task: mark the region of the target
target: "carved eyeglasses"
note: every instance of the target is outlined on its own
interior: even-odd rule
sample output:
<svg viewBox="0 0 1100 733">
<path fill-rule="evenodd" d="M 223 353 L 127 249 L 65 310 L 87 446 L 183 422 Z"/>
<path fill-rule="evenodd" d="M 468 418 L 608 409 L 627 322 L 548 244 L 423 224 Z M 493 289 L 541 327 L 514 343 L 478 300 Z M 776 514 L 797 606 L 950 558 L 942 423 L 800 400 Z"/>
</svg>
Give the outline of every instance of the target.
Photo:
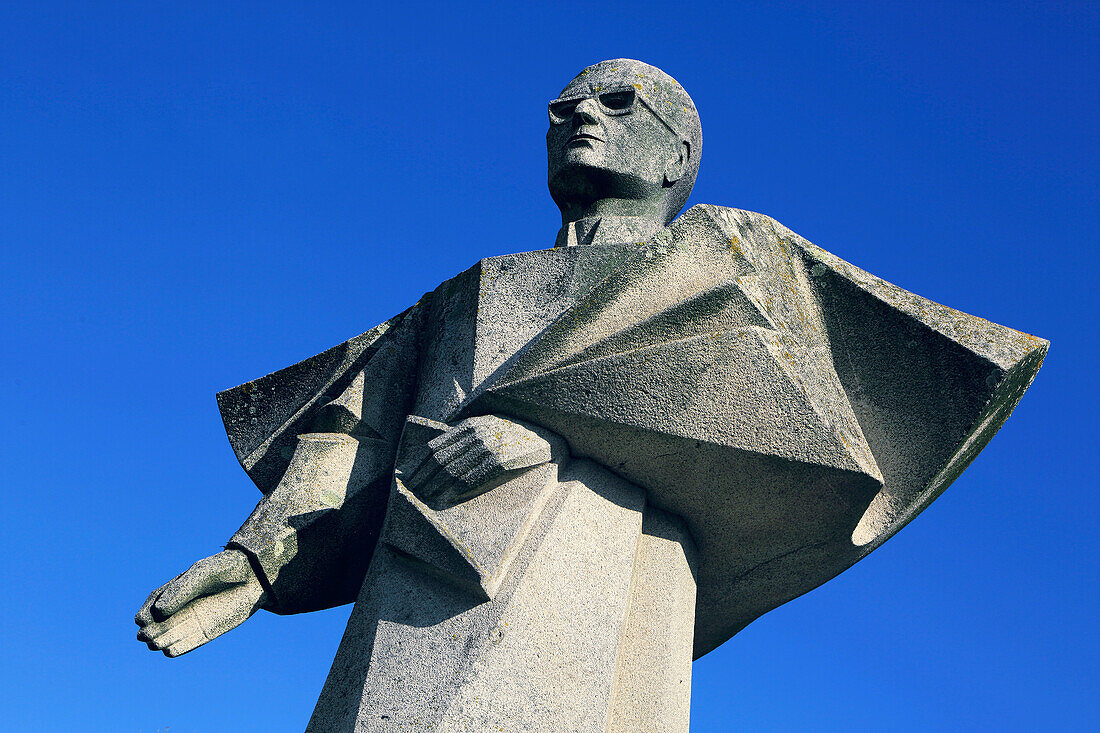
<svg viewBox="0 0 1100 733">
<path fill-rule="evenodd" d="M 629 86 L 607 90 L 591 96 L 583 96 L 551 101 L 548 106 L 551 124 L 558 125 L 564 124 L 570 121 L 580 103 L 587 99 L 594 99 L 603 113 L 609 115 L 624 115 L 633 111 L 638 101 L 635 89 Z"/>
</svg>

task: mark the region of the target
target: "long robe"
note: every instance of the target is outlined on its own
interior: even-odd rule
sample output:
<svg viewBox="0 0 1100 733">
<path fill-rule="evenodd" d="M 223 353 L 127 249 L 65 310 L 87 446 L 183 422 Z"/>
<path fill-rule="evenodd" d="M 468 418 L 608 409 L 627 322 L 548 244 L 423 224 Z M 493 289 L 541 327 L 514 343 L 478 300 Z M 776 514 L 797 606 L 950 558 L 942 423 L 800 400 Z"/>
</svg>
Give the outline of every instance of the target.
<svg viewBox="0 0 1100 733">
<path fill-rule="evenodd" d="M 445 283 L 398 317 L 325 353 L 217 396 L 228 434 L 239 460 L 266 497 L 230 544 L 248 552 L 269 591 L 270 609 L 285 614 L 355 601 L 376 548 L 386 509 L 397 489 L 393 473 L 408 415 L 447 425 L 476 414 L 504 415 L 546 428 L 564 439 L 573 458 L 587 460 L 644 491 L 646 505 L 681 519 L 698 550 L 693 642 L 696 658 L 713 649 L 760 615 L 835 576 L 895 534 L 954 480 L 1000 427 L 1034 377 L 1048 346 L 1045 341 L 914 296 L 823 251 L 764 215 L 700 204 L 645 243 L 561 248 L 485 259 Z"/>
</svg>

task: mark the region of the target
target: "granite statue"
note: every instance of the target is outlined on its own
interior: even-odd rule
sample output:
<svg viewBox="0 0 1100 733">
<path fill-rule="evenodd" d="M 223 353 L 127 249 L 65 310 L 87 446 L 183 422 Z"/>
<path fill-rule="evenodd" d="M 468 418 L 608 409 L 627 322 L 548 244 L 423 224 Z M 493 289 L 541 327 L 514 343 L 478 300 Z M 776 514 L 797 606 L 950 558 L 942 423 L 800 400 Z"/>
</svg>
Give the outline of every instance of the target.
<svg viewBox="0 0 1100 733">
<path fill-rule="evenodd" d="M 990 440 L 1032 381 L 1049 346 L 1045 341 L 937 304 L 882 281 L 815 246 L 766 215 L 700 204 L 680 216 L 699 169 L 702 138 L 696 106 L 678 82 L 651 65 L 621 58 L 587 67 L 549 104 L 548 187 L 563 217 L 554 248 L 482 259 L 391 320 L 303 362 L 217 395 L 232 449 L 264 497 L 226 547 L 153 592 L 137 614 L 140 640 L 173 658 L 237 626 L 259 609 L 286 614 L 356 603 L 308 731 L 687 731 L 692 660 L 719 646 L 757 617 L 827 581 L 882 544 L 939 495 Z"/>
</svg>

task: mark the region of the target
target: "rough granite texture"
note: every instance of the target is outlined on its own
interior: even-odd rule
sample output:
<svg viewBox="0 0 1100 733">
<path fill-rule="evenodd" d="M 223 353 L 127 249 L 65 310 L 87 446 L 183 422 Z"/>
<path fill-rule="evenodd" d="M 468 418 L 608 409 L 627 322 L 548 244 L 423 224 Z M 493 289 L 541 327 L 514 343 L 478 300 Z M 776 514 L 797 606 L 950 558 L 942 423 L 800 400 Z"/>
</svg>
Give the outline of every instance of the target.
<svg viewBox="0 0 1100 733">
<path fill-rule="evenodd" d="M 682 518 L 699 552 L 695 573 L 698 584 L 692 640 L 695 657 L 713 649 L 760 615 L 831 578 L 881 544 L 938 495 L 985 445 L 1029 385 L 1047 348 L 1045 341 L 935 304 L 868 275 L 805 241 L 765 215 L 700 204 L 644 245 L 564 248 L 485 259 L 432 293 L 386 339 L 404 338 L 403 330 L 419 326 L 420 364 L 411 412 L 444 424 L 476 414 L 498 414 L 540 425 L 565 439 L 573 456 L 590 458 L 643 489 L 652 507 Z M 439 577 L 451 572 L 452 583 L 467 590 L 459 617 L 478 592 L 484 602 L 493 571 L 467 564 L 465 580 L 440 561 L 425 576 L 433 594 L 440 594 Z M 356 611 L 335 666 L 372 669 L 369 657 L 344 651 L 360 625 L 377 623 L 377 615 Z M 430 532 L 393 543 L 428 554 Z M 242 387 L 219 397 L 223 405 L 246 404 L 251 391 Z M 502 511 L 498 520 L 504 529 L 527 520 Z M 387 695 L 386 686 L 359 687 L 359 696 Z M 329 711 L 330 683 L 317 709 Z M 318 589 L 312 581 L 296 594 L 310 596 Z M 344 682 L 339 697 L 355 696 Z M 394 694 L 413 700 L 411 689 Z M 478 497 L 486 502 L 499 488 Z"/>
<path fill-rule="evenodd" d="M 617 58 L 585 69 L 549 104 L 548 185 L 563 215 L 555 249 L 482 259 L 388 322 L 301 363 L 217 395 L 232 449 L 265 497 L 221 554 L 203 560 L 152 594 L 138 613 L 139 639 L 173 657 L 240 624 L 258 608 L 290 614 L 356 602 L 309 727 L 310 731 L 561 731 L 687 733 L 692 663 L 764 613 L 822 584 L 879 546 L 940 495 L 988 442 L 1031 384 L 1048 342 L 925 300 L 851 266 L 762 214 L 698 204 L 676 219 L 698 170 L 702 128 L 690 97 L 670 76 L 643 63 Z"/>
</svg>

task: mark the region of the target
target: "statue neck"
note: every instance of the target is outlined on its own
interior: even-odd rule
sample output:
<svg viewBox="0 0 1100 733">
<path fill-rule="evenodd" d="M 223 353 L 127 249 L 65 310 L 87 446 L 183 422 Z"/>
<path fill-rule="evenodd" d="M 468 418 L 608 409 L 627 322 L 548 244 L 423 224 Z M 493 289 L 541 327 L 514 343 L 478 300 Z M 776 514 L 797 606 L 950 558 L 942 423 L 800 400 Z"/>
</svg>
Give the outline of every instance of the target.
<svg viewBox="0 0 1100 733">
<path fill-rule="evenodd" d="M 565 223 L 558 232 L 554 247 L 613 244 L 645 241 L 662 228 L 661 222 L 645 216 L 625 216 L 608 215 L 604 216 L 589 216 Z"/>
</svg>

